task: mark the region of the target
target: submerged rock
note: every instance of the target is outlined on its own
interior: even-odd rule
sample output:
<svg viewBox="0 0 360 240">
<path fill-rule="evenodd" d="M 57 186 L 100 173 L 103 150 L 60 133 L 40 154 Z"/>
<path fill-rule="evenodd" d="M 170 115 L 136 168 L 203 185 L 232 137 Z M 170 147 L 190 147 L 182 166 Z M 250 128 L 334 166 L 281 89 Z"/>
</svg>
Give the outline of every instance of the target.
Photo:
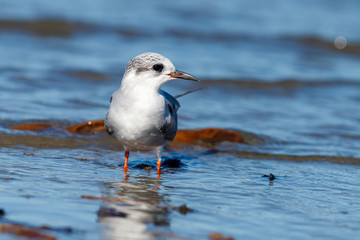
<svg viewBox="0 0 360 240">
<path fill-rule="evenodd" d="M 210 233 L 209 235 L 209 239 L 212 240 L 234 240 L 234 238 L 232 237 L 226 237 L 224 236 L 220 233 Z"/>
<path fill-rule="evenodd" d="M 162 163 L 162 167 L 167 168 L 179 168 L 184 165 L 181 161 L 182 160 L 176 159 L 172 159 L 172 158 L 170 159 L 165 159 Z"/>
<path fill-rule="evenodd" d="M 274 176 L 271 172 L 270 175 L 266 175 L 266 174 L 262 176 L 267 178 L 271 181 L 272 181 L 276 179 L 275 174 Z"/>
<path fill-rule="evenodd" d="M 65 129 L 72 133 L 84 133 L 96 131 L 105 131 L 104 126 L 104 120 L 91 120 L 93 121 L 89 121 L 74 125 L 71 126 Z"/>
<path fill-rule="evenodd" d="M 120 211 L 119 211 L 114 208 L 101 207 L 98 211 L 97 213 L 98 217 L 118 217 L 125 218 L 127 217 L 127 213 Z"/>
<path fill-rule="evenodd" d="M 179 130 L 174 140 L 174 142 L 180 142 L 193 143 L 200 142 L 209 143 L 213 145 L 219 142 L 226 141 L 240 143 L 244 143 L 244 141 L 242 137 L 237 133 L 233 131 L 223 129 L 213 128 L 202 128 L 204 129 L 186 130 Z"/>
<path fill-rule="evenodd" d="M 40 232 L 38 229 L 25 226 L 17 224 L 4 223 L 0 223 L 0 233 L 6 233 L 14 235 L 20 237 L 29 238 L 27 239 L 47 240 L 57 240 L 54 236 Z"/>
<path fill-rule="evenodd" d="M 177 210 L 180 214 L 185 215 L 188 213 L 193 212 L 193 210 L 189 208 L 184 204 L 180 206 L 175 208 L 175 210 Z"/>
</svg>

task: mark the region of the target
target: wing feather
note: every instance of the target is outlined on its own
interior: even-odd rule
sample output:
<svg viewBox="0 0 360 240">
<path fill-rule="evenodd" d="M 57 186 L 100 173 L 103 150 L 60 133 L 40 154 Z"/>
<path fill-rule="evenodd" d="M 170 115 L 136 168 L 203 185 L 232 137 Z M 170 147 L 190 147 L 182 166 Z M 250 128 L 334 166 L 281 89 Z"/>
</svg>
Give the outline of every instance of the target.
<svg viewBox="0 0 360 240">
<path fill-rule="evenodd" d="M 158 91 L 165 99 L 165 122 L 163 126 L 160 129 L 161 134 L 163 135 L 166 140 L 171 141 L 173 140 L 177 132 L 177 112 L 180 107 L 180 105 L 178 101 L 172 96 L 168 93 L 162 90 Z"/>
<path fill-rule="evenodd" d="M 108 119 L 108 114 L 110 113 L 107 113 L 105 119 L 104 123 L 104 127 L 106 131 L 109 135 L 113 135 L 114 133 Z"/>
</svg>

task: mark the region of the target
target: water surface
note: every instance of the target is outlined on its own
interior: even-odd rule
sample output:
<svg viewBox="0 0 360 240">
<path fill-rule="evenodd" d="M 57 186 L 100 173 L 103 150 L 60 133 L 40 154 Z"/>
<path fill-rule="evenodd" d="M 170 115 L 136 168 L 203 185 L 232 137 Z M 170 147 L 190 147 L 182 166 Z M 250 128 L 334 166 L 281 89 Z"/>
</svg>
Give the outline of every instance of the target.
<svg viewBox="0 0 360 240">
<path fill-rule="evenodd" d="M 0 223 L 14 223 L 36 228 L 47 227 L 52 229 L 41 231 L 63 239 L 206 239 L 213 231 L 238 239 L 356 239 L 360 232 L 359 178 L 360 148 L 360 79 L 360 37 L 358 30 L 359 1 L 265 1 L 221 2 L 199 1 L 166 2 L 158 1 L 71 1 L 52 2 L 34 0 L 10 2 L 0 1 L 0 163 L 0 208 L 6 212 Z M 131 153 L 129 178 L 122 175 L 123 152 L 116 140 L 104 133 L 72 134 L 62 128 L 85 121 L 105 118 L 111 93 L 119 87 L 124 68 L 129 59 L 145 51 L 158 52 L 170 58 L 178 69 L 191 73 L 202 80 L 200 84 L 183 81 L 174 81 L 164 86 L 164 90 L 176 95 L 200 86 L 206 88 L 180 98 L 179 129 L 214 127 L 234 130 L 245 138 L 245 144 L 223 142 L 209 148 L 205 145 L 171 145 L 165 150 L 163 159 L 180 159 L 178 166 L 165 165 L 160 179 L 154 171 L 156 156 L 148 153 Z M 9 128 L 22 123 L 52 124 L 53 129 L 36 132 L 13 130 Z M 18 239 L 13 235 L 1 234 L 0 239 Z M 272 182 L 265 176 L 271 173 L 277 177 Z M 334 44 L 335 39 L 346 39 L 341 45 Z M 178 210 L 184 203 L 189 211 Z M 109 199 L 88 199 L 83 197 L 90 196 Z"/>
</svg>

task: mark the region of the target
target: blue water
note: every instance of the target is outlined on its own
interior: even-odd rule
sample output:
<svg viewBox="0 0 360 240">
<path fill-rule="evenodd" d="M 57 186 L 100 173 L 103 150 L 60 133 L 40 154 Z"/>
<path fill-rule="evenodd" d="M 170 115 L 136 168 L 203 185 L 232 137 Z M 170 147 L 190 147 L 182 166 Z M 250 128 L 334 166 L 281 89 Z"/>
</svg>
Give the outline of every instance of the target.
<svg viewBox="0 0 360 240">
<path fill-rule="evenodd" d="M 42 231 L 63 239 L 206 239 L 213 231 L 238 239 L 357 239 L 360 233 L 359 175 L 360 151 L 360 67 L 359 1 L 263 1 L 181 1 L 177 2 L 151 1 L 66 1 L 55 2 L 39 0 L 0 1 L 0 208 L 6 212 L 0 223 L 22 224 L 37 229 L 45 225 L 53 229 Z M 210 149 L 205 145 L 172 145 L 165 150 L 164 158 L 178 158 L 182 164 L 177 168 L 165 168 L 158 179 L 154 170 L 141 169 L 140 164 L 155 166 L 156 156 L 145 153 L 131 153 L 129 178 L 125 178 L 122 171 L 123 151 L 115 139 L 103 133 L 71 134 L 61 129 L 80 122 L 105 118 L 110 96 L 120 85 L 122 74 L 129 59 L 145 51 L 159 52 L 172 60 L 176 67 L 201 79 L 201 84 L 178 80 L 165 85 L 164 89 L 175 95 L 200 87 L 204 89 L 180 98 L 179 129 L 214 127 L 235 130 L 245 138 L 245 144 L 222 142 Z M 53 125 L 54 129 L 37 132 L 11 130 L 10 127 L 24 123 L 41 123 Z M 97 213 L 105 208 L 127 213 L 126 217 L 107 217 Z M 117 198 L 123 202 L 83 199 L 81 195 Z M 183 204 L 194 211 L 184 215 L 173 209 Z M 17 239 L 14 235 L 3 233 L 0 239 Z M 273 182 L 263 176 L 271 173 L 277 177 Z M 335 39 L 346 39 L 342 46 L 335 44 Z M 69 234 L 64 228 L 72 228 Z"/>
</svg>

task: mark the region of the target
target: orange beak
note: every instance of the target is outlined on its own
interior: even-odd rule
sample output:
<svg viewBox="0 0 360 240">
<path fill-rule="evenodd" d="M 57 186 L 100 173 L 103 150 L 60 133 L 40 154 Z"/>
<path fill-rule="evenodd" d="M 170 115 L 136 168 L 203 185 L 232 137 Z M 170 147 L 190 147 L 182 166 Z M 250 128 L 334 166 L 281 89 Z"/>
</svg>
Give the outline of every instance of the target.
<svg viewBox="0 0 360 240">
<path fill-rule="evenodd" d="M 173 78 L 183 79 L 186 80 L 199 81 L 201 80 L 199 80 L 195 77 L 187 73 L 176 70 L 172 73 L 168 74 L 167 75 Z"/>
</svg>

